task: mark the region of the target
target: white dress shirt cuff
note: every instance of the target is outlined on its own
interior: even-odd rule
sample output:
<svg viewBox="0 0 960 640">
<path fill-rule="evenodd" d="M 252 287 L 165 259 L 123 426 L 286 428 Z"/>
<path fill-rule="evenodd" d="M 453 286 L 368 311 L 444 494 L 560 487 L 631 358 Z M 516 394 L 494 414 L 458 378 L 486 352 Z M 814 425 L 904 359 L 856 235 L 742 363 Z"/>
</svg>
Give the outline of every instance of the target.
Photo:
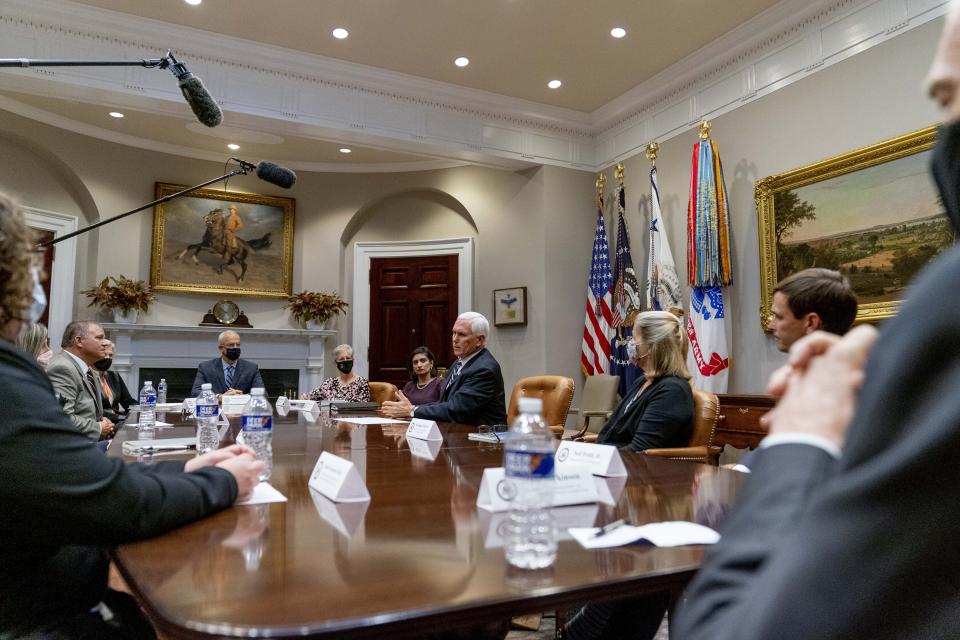
<svg viewBox="0 0 960 640">
<path fill-rule="evenodd" d="M 766 448 L 782 444 L 800 444 L 812 446 L 821 449 L 838 460 L 841 456 L 841 450 L 832 442 L 826 438 L 817 435 L 797 432 L 798 433 L 786 433 L 770 435 L 764 438 L 760 443 L 760 448 Z"/>
</svg>

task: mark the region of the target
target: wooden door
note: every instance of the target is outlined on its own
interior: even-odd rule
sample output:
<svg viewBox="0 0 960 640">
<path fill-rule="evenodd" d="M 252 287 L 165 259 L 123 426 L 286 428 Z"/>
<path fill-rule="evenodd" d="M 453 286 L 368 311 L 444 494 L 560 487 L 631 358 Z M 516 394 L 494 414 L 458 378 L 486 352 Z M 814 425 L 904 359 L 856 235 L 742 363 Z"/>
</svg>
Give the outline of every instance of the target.
<svg viewBox="0 0 960 640">
<path fill-rule="evenodd" d="M 46 296 L 47 303 L 41 317 L 38 322 L 49 328 L 49 318 L 51 298 L 51 279 L 55 248 L 54 246 L 46 246 L 43 251 L 43 255 L 39 266 L 40 272 L 41 285 Z M 54 232 L 49 230 L 31 228 L 35 235 L 35 241 L 39 243 L 48 242 L 54 238 Z M 51 345 L 54 350 L 57 350 L 58 345 Z"/>
<path fill-rule="evenodd" d="M 429 347 L 435 354 L 437 367 L 446 367 L 453 359 L 451 340 L 452 327 L 457 315 L 458 285 L 458 257 L 453 255 L 404 258 L 375 258 L 371 260 L 370 281 L 371 298 L 370 303 L 369 380 L 391 382 L 401 388 L 409 380 L 408 363 L 412 348 L 423 345 Z"/>
</svg>

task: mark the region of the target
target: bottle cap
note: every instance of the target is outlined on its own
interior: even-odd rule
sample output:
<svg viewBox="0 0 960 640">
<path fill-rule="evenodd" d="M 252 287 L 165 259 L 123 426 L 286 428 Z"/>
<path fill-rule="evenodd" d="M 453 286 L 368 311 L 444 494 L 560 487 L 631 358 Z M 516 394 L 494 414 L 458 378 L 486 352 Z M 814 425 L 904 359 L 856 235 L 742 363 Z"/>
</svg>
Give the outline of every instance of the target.
<svg viewBox="0 0 960 640">
<path fill-rule="evenodd" d="M 148 380 L 143 384 L 146 386 L 152 386 L 152 381 Z"/>
<path fill-rule="evenodd" d="M 541 413 L 543 405 L 541 398 L 531 397 L 520 397 L 518 401 L 518 408 L 521 413 Z"/>
<path fill-rule="evenodd" d="M 212 383 L 203 383 L 201 386 L 201 390 L 203 391 L 212 390 Z"/>
<path fill-rule="evenodd" d="M 264 395 L 266 390 L 262 387 L 257 387 L 255 388 L 251 388 L 251 395 Z"/>
</svg>

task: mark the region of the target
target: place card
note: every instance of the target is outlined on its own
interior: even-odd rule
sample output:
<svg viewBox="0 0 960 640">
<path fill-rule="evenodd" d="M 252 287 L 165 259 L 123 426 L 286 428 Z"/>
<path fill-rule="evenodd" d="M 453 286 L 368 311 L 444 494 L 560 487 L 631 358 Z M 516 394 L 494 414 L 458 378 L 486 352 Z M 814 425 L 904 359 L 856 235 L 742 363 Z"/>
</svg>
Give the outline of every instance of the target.
<svg viewBox="0 0 960 640">
<path fill-rule="evenodd" d="M 599 505 L 593 504 L 555 508 L 550 510 L 556 535 L 557 541 L 572 540 L 572 535 L 567 531 L 571 528 L 579 528 L 592 527 L 599 512 Z M 488 549 L 503 547 L 503 541 L 509 521 L 510 514 L 506 512 L 494 513 L 485 510 L 478 512 L 478 521 L 480 529 L 484 536 L 484 546 Z"/>
<path fill-rule="evenodd" d="M 287 502 L 287 498 L 269 483 L 262 480 L 255 488 L 251 496 L 245 500 L 235 503 L 236 506 L 241 506 L 263 504 L 277 502 Z"/>
<path fill-rule="evenodd" d="M 369 501 L 371 497 L 353 462 L 344 459 L 325 451 L 320 455 L 307 485 L 335 502 L 354 502 Z"/>
<path fill-rule="evenodd" d="M 437 423 L 431 420 L 419 419 L 414 418 L 410 422 L 409 426 L 406 432 L 406 436 L 408 439 L 412 438 L 431 441 L 442 441 L 443 437 L 439 430 Z"/>
<path fill-rule="evenodd" d="M 598 502 L 597 490 L 589 470 L 583 467 L 571 466 L 562 470 L 556 468 L 551 506 L 553 507 Z M 503 467 L 485 469 L 482 479 L 477 501 L 477 506 L 488 511 L 497 512 L 508 510 L 516 492 L 514 484 L 507 478 Z"/>
<path fill-rule="evenodd" d="M 229 415 L 240 415 L 250 398 L 250 394 L 243 394 L 241 395 L 225 395 L 221 396 L 221 405 L 223 413 Z"/>
<path fill-rule="evenodd" d="M 408 446 L 412 456 L 431 461 L 435 461 L 443 444 L 441 440 L 423 440 L 412 438 L 406 440 Z"/>
<path fill-rule="evenodd" d="M 568 465 L 586 466 L 593 475 L 602 476 L 627 476 L 626 470 L 617 447 L 609 445 L 571 441 L 562 441 L 555 454 L 555 458 L 558 469 Z"/>
<path fill-rule="evenodd" d="M 320 517 L 343 535 L 349 538 L 356 532 L 363 520 L 370 503 L 369 501 L 345 503 L 335 503 L 317 491 L 311 488 L 309 491 L 315 507 Z"/>
<path fill-rule="evenodd" d="M 191 415 L 195 415 L 196 401 L 196 397 L 192 398 L 185 398 L 182 405 L 182 411 Z"/>
<path fill-rule="evenodd" d="M 289 399 L 285 396 L 279 396 L 276 403 L 276 408 L 279 415 L 284 416 L 288 415 L 292 411 L 296 411 L 302 413 L 309 422 L 315 422 L 320 414 L 320 406 L 318 402 L 311 400 L 307 400 Z"/>
</svg>

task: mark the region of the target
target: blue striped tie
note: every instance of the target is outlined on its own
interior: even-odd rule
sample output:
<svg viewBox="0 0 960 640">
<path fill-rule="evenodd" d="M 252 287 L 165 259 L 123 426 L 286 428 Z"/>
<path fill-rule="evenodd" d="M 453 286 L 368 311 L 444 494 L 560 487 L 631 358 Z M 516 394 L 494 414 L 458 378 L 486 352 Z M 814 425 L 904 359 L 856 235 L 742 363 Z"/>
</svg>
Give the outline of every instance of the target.
<svg viewBox="0 0 960 640">
<path fill-rule="evenodd" d="M 231 365 L 226 368 L 225 377 L 225 381 L 227 390 L 231 389 L 233 384 L 234 374 L 235 365 Z"/>
</svg>

